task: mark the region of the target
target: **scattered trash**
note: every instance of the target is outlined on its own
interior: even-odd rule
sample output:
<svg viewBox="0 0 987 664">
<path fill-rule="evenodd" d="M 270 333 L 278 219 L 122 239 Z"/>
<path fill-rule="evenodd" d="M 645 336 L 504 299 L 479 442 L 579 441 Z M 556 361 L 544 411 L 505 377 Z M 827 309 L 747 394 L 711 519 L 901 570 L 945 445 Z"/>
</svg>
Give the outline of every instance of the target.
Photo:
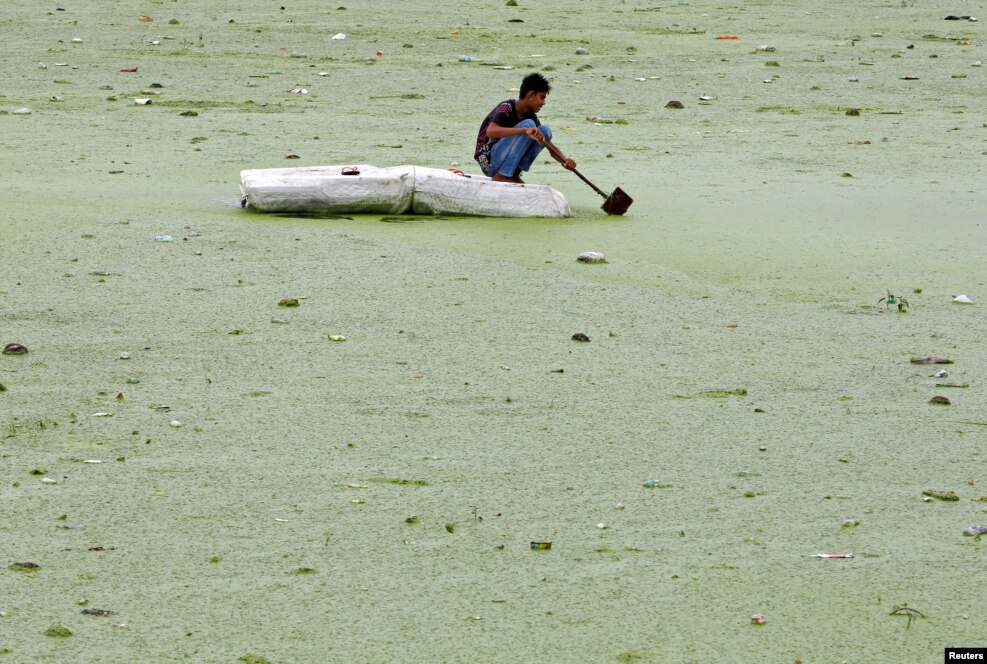
<svg viewBox="0 0 987 664">
<path fill-rule="evenodd" d="M 181 427 L 183 426 L 183 422 L 179 420 L 175 419 L 176 420 L 172 420 L 169 422 L 170 426 L 175 427 Z"/>
<path fill-rule="evenodd" d="M 822 552 L 820 553 L 810 554 L 809 557 L 814 557 L 828 559 L 847 559 L 854 558 L 854 553 L 842 553 Z"/>
<path fill-rule="evenodd" d="M 642 487 L 651 489 L 652 488 L 670 488 L 673 486 L 667 483 L 663 483 L 657 480 L 650 479 L 642 482 Z"/>
<path fill-rule="evenodd" d="M 680 101 L 676 100 L 672 100 L 666 103 L 665 108 L 674 109 L 684 109 L 684 104 Z"/>
<path fill-rule="evenodd" d="M 39 564 L 32 562 L 13 562 L 7 568 L 13 571 L 26 572 L 36 572 L 41 569 Z"/>
<path fill-rule="evenodd" d="M 459 61 L 464 62 L 473 62 L 474 58 L 470 55 L 466 54 L 463 54 L 459 56 Z"/>
<path fill-rule="evenodd" d="M 848 76 L 848 81 L 851 82 L 859 82 L 859 76 L 854 75 L 849 77 Z"/>
<path fill-rule="evenodd" d="M 329 335 L 329 340 L 333 342 L 344 342 L 348 339 L 343 335 L 333 334 L 334 335 Z"/>
<path fill-rule="evenodd" d="M 853 519 L 847 519 L 842 522 L 841 528 L 854 528 L 860 524 L 859 520 Z"/>
<path fill-rule="evenodd" d="M 762 614 L 752 614 L 750 621 L 752 625 L 764 625 L 766 622 L 766 617 Z"/>
<path fill-rule="evenodd" d="M 972 22 L 976 22 L 977 20 L 976 18 L 968 15 L 963 15 L 959 16 L 955 15 L 949 15 L 945 17 L 944 16 L 944 20 L 950 21 L 954 21 L 965 20 Z"/>
<path fill-rule="evenodd" d="M 59 482 L 53 478 L 49 477 L 46 476 L 41 479 L 41 482 L 47 484 L 56 484 Z"/>
<path fill-rule="evenodd" d="M 73 43 L 83 43 L 83 41 L 82 39 L 78 37 L 74 37 L 71 41 Z"/>
<path fill-rule="evenodd" d="M 108 412 L 98 412 L 93 414 L 93 417 L 99 417 L 104 418 L 113 417 L 112 413 Z"/>
<path fill-rule="evenodd" d="M 170 235 L 164 234 L 166 235 L 159 235 L 154 237 L 154 242 L 173 242 L 174 238 Z"/>
<path fill-rule="evenodd" d="M 588 49 L 587 49 L 583 47 L 579 47 L 575 49 L 575 54 L 578 55 L 588 55 L 589 53 Z"/>
<path fill-rule="evenodd" d="M 49 627 L 45 630 L 44 635 L 49 637 L 60 638 L 66 638 L 72 636 L 73 633 L 66 627 L 57 624 Z"/>
<path fill-rule="evenodd" d="M 965 304 L 973 304 L 973 301 L 966 295 L 961 295 L 954 296 L 952 300 L 954 303 Z"/>
<path fill-rule="evenodd" d="M 913 620 L 917 617 L 926 618 L 926 615 L 915 609 L 910 608 L 905 605 L 897 606 L 888 614 L 892 616 L 899 615 L 906 615 L 908 619 L 906 626 L 906 630 L 910 626 Z"/>
<path fill-rule="evenodd" d="M 942 369 L 933 374 L 933 377 L 938 378 L 945 378 L 949 375 L 948 374 L 944 369 Z"/>
<path fill-rule="evenodd" d="M 153 100 L 149 98 L 135 98 L 134 101 L 135 105 L 144 106 L 153 104 Z"/>
<path fill-rule="evenodd" d="M 128 352 L 121 352 L 119 356 L 119 359 L 126 360 L 131 358 L 131 354 Z"/>
<path fill-rule="evenodd" d="M 886 309 L 893 305 L 897 305 L 897 309 L 899 313 L 905 313 L 910 305 L 904 297 L 894 295 L 888 290 L 886 296 L 882 298 L 878 301 L 878 304 L 882 303 L 886 303 Z"/>
<path fill-rule="evenodd" d="M 287 92 L 291 94 L 302 94 L 300 95 L 308 94 L 308 90 L 306 88 L 296 87 L 295 88 L 289 89 Z"/>
<path fill-rule="evenodd" d="M 572 340 L 574 341 L 587 343 L 590 342 L 590 338 L 586 334 L 579 332 L 581 333 L 576 333 L 571 336 Z"/>
<path fill-rule="evenodd" d="M 608 528 L 608 527 L 607 523 L 601 522 L 595 526 L 599 529 L 603 530 Z"/>
<path fill-rule="evenodd" d="M 138 21 L 143 22 L 152 22 L 153 20 L 150 16 L 144 15 L 139 15 L 138 17 Z"/>
<path fill-rule="evenodd" d="M 5 345 L 2 354 L 7 355 L 24 355 L 29 352 L 27 348 L 21 344 L 17 343 L 9 343 Z"/>
<path fill-rule="evenodd" d="M 552 542 L 548 541 L 530 541 L 530 548 L 533 550 L 550 550 L 552 546 Z"/>
<path fill-rule="evenodd" d="M 930 357 L 918 358 L 912 358 L 909 363 L 916 364 L 953 364 L 953 361 L 946 358 L 931 356 Z"/>
<path fill-rule="evenodd" d="M 93 608 L 86 608 L 81 611 L 82 614 L 103 617 L 111 615 L 113 612 L 105 609 Z"/>
<path fill-rule="evenodd" d="M 118 70 L 122 72 L 133 73 L 138 71 L 138 67 L 136 66 L 128 66 Z"/>
<path fill-rule="evenodd" d="M 299 307 L 300 305 L 298 298 L 284 298 L 278 302 L 278 307 Z"/>
<path fill-rule="evenodd" d="M 920 80 L 918 76 L 911 75 L 907 75 L 899 78 L 902 80 L 911 81 L 917 80 Z"/>
<path fill-rule="evenodd" d="M 927 497 L 936 499 L 947 502 L 955 502 L 959 501 L 959 497 L 954 491 L 932 490 L 923 490 L 922 495 Z"/>
<path fill-rule="evenodd" d="M 716 40 L 737 40 L 739 39 L 738 35 L 728 34 L 722 34 L 715 37 Z"/>
<path fill-rule="evenodd" d="M 338 33 L 331 38 L 333 40 L 343 40 L 347 37 L 345 33 Z"/>
<path fill-rule="evenodd" d="M 11 114 L 18 115 L 29 115 L 33 113 L 32 109 L 28 107 L 21 107 L 12 111 Z"/>
<path fill-rule="evenodd" d="M 587 251 L 578 255 L 576 260 L 583 263 L 598 264 L 607 262 L 604 253 L 593 251 Z"/>
<path fill-rule="evenodd" d="M 772 45 L 763 44 L 756 47 L 756 50 L 760 52 L 776 52 L 776 47 Z"/>
<path fill-rule="evenodd" d="M 964 535 L 978 537 L 982 535 L 987 534 L 987 526 L 979 525 L 972 525 L 964 530 Z"/>
<path fill-rule="evenodd" d="M 950 401 L 946 396 L 937 395 L 932 397 L 929 401 L 930 404 L 937 405 L 947 405 L 945 406 L 952 405 Z"/>
</svg>

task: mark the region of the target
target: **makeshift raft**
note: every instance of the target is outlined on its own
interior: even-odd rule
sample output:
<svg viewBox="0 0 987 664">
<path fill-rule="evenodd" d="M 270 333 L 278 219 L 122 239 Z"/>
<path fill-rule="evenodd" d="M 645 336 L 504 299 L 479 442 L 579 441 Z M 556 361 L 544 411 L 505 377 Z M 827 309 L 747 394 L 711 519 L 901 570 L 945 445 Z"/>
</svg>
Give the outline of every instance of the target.
<svg viewBox="0 0 987 664">
<path fill-rule="evenodd" d="M 313 167 L 258 169 L 241 171 L 241 205 L 262 212 L 340 214 L 416 214 L 506 217 L 570 217 L 572 211 L 565 197 L 551 186 L 494 182 L 489 177 L 457 171 L 409 165 L 380 168 L 369 165 L 344 166 L 330 165 Z"/>
</svg>

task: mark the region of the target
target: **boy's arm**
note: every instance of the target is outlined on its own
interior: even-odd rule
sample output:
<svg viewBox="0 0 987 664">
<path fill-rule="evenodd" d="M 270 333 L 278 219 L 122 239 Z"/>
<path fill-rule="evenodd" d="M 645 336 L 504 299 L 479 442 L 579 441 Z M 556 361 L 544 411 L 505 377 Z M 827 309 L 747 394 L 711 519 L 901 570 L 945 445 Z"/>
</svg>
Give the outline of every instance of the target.
<svg viewBox="0 0 987 664">
<path fill-rule="evenodd" d="M 505 127 L 491 121 L 486 130 L 487 136 L 494 139 L 498 139 L 516 135 L 526 134 L 534 140 L 540 143 L 544 140 L 544 136 L 538 128 L 530 127 L 527 128 Z"/>
</svg>

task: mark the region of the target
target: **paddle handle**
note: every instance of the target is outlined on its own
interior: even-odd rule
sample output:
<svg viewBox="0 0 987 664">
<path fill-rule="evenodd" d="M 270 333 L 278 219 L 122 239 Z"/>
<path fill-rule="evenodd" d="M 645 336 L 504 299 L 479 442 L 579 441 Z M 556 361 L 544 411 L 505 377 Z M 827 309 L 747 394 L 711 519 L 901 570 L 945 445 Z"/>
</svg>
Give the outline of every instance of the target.
<svg viewBox="0 0 987 664">
<path fill-rule="evenodd" d="M 545 138 L 543 143 L 552 155 L 555 158 L 560 161 L 565 161 L 566 157 L 561 152 L 548 138 Z M 605 198 L 609 198 L 609 194 L 602 190 L 575 169 L 571 171 L 592 188 L 600 195 Z"/>
</svg>

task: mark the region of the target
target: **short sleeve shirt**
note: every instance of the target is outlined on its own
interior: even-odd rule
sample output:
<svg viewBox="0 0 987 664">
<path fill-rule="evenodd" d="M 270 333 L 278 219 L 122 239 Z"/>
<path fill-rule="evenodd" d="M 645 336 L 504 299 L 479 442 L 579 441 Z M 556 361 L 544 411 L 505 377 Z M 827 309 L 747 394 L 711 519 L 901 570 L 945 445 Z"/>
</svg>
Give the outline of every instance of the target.
<svg viewBox="0 0 987 664">
<path fill-rule="evenodd" d="M 484 173 L 488 173 L 491 160 L 491 153 L 492 147 L 499 139 L 490 138 L 485 131 L 491 122 L 502 127 L 512 128 L 525 119 L 533 119 L 536 126 L 540 126 L 540 122 L 534 113 L 529 113 L 522 117 L 517 113 L 515 100 L 506 100 L 497 105 L 484 119 L 478 133 L 474 155 L 474 159 L 479 163 Z"/>
</svg>

